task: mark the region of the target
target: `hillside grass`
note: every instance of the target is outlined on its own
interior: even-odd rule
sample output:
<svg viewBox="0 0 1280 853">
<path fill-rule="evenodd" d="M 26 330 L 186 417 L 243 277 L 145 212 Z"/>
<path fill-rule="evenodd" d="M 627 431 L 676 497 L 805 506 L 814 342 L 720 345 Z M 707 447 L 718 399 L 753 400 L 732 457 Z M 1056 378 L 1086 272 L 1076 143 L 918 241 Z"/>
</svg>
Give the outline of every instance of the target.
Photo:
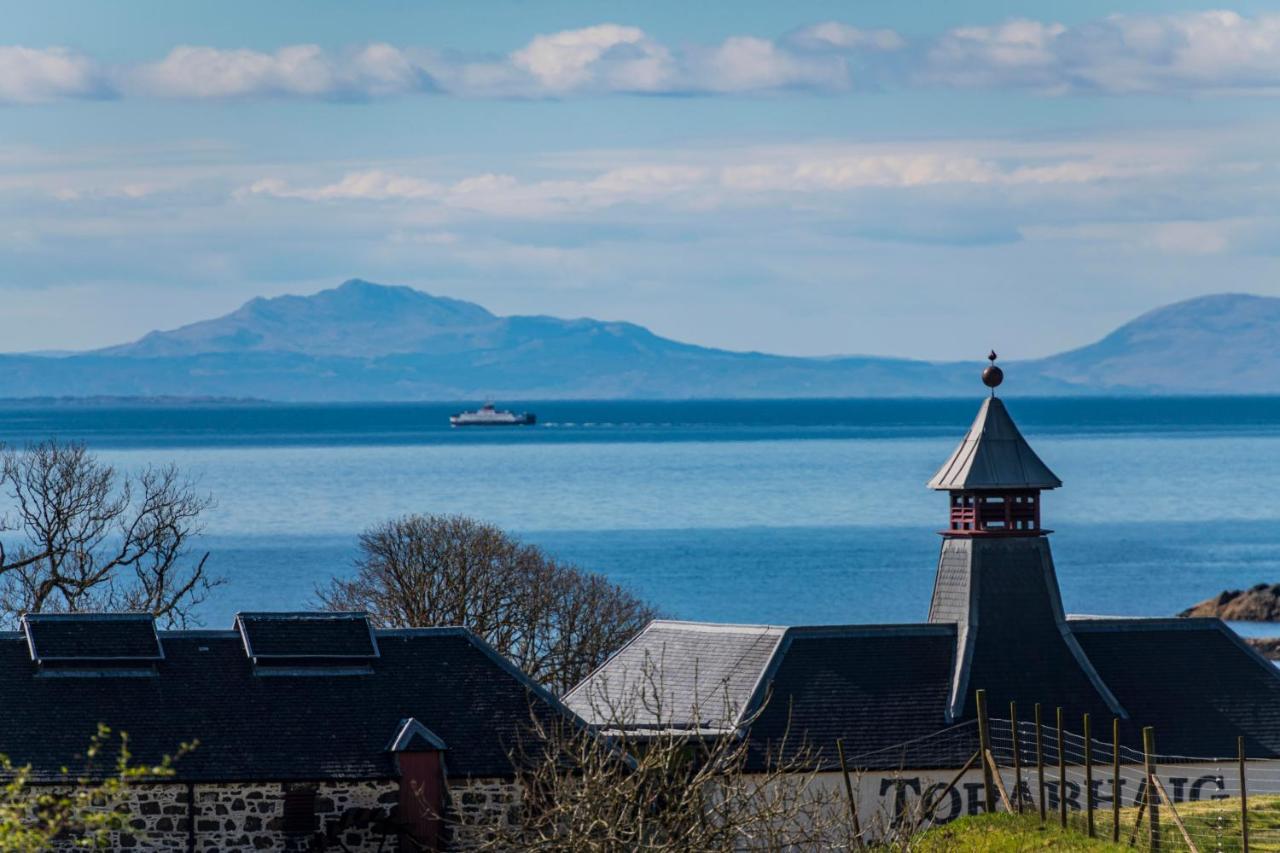
<svg viewBox="0 0 1280 853">
<path fill-rule="evenodd" d="M 961 850 L 979 853 L 1017 853 L 1036 850 L 1077 851 L 1092 853 L 1131 853 L 1131 848 L 1089 838 L 1072 827 L 1064 829 L 1051 821 L 1042 826 L 1037 815 L 998 813 L 960 818 L 943 826 L 926 831 L 911 842 L 910 849 L 914 853 L 950 853 Z"/>
<path fill-rule="evenodd" d="M 1149 831 L 1145 814 L 1136 834 L 1133 827 L 1139 813 L 1135 807 L 1121 810 L 1121 844 L 1110 842 L 1112 821 L 1110 811 L 1098 811 L 1095 816 L 1096 838 L 1090 840 L 1085 833 L 1085 816 L 1081 813 L 1072 813 L 1065 829 L 1059 826 L 1055 814 L 1042 826 L 1036 813 L 1014 815 L 1003 813 L 966 817 L 922 833 L 911 841 L 909 848 L 914 853 L 941 853 L 961 850 L 982 853 L 1017 853 L 1042 850 L 1108 853 L 1148 849 Z M 1242 850 L 1239 799 L 1179 803 L 1177 811 L 1201 853 L 1237 853 Z M 1250 796 L 1250 853 L 1280 853 L 1280 795 Z M 1188 846 L 1165 808 L 1161 808 L 1161 847 L 1163 851 L 1186 851 Z M 1128 843 L 1131 837 L 1137 842 L 1132 848 Z"/>
</svg>

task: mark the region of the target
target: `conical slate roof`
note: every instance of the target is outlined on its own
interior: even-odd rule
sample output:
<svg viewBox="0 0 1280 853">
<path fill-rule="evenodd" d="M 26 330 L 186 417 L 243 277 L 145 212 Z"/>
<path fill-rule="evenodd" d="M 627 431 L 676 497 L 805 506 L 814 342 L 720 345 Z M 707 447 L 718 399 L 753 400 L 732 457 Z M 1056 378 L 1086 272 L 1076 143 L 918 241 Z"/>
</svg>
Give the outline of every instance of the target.
<svg viewBox="0 0 1280 853">
<path fill-rule="evenodd" d="M 986 399 L 965 438 L 928 483 L 929 488 L 939 490 L 1011 489 L 1052 489 L 1062 486 L 1061 481 L 1040 459 L 1022 436 L 999 398 L 993 396 Z"/>
</svg>

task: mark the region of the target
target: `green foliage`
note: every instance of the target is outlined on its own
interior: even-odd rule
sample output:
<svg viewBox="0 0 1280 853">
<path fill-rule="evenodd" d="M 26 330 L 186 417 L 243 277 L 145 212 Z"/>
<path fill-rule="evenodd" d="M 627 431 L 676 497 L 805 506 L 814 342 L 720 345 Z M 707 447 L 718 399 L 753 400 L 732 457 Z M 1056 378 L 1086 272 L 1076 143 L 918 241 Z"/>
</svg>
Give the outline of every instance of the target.
<svg viewBox="0 0 1280 853">
<path fill-rule="evenodd" d="M 127 734 L 123 732 L 113 739 L 110 727 L 100 725 L 84 754 L 83 768 L 77 775 L 62 767 L 60 779 L 53 783 L 33 784 L 31 765 L 16 766 L 5 755 L 0 755 L 0 850 L 16 853 L 36 853 L 54 848 L 108 849 L 111 844 L 112 833 L 127 829 L 130 817 L 128 806 L 133 788 L 140 782 L 152 782 L 173 776 L 172 763 L 196 747 L 196 743 L 182 745 L 176 755 L 164 757 L 159 764 L 134 767 Z M 110 752 L 112 742 L 119 742 L 113 757 Z M 106 760 L 110 760 L 109 769 L 98 770 Z"/>
</svg>

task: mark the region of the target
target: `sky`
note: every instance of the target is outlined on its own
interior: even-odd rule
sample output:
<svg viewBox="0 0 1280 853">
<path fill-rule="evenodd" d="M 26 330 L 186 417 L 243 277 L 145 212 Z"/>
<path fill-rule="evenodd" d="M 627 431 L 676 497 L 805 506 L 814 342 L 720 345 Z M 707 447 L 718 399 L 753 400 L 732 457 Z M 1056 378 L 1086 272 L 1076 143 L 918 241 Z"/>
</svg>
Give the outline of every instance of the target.
<svg viewBox="0 0 1280 853">
<path fill-rule="evenodd" d="M 632 320 L 666 336 L 710 346 L 805 355 L 866 353 L 936 359 L 972 358 L 993 347 L 1009 357 L 1035 357 L 1086 344 L 1148 309 L 1206 293 L 1280 293 L 1280 10 L 1257 2 L 1218 7 L 1149 2 L 736 1 L 728 3 L 493 0 L 489 2 L 42 2 L 0 2 L 0 351 L 97 348 L 230 311 L 252 297 L 314 292 L 355 276 L 477 302 L 498 313 Z"/>
</svg>

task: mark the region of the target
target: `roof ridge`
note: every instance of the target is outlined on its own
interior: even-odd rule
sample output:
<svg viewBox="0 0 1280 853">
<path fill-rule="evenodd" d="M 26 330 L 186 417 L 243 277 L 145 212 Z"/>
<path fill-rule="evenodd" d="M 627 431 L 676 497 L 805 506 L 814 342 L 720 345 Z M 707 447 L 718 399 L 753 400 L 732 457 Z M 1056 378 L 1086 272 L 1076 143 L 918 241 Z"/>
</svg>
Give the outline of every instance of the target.
<svg viewBox="0 0 1280 853">
<path fill-rule="evenodd" d="M 780 635 L 786 631 L 791 626 L 768 624 L 735 623 L 683 620 L 654 619 L 643 630 L 656 626 L 669 626 L 695 630 L 705 630 L 711 632 L 735 632 L 772 633 Z"/>
<path fill-rule="evenodd" d="M 950 633 L 955 632 L 955 623 L 947 622 L 932 623 L 928 622 L 916 623 L 882 623 L 794 626 L 787 631 L 792 637 L 801 636 L 813 638 L 844 636 L 855 636 L 873 634 L 892 634 L 915 633 L 927 635 L 931 634 Z"/>
</svg>

